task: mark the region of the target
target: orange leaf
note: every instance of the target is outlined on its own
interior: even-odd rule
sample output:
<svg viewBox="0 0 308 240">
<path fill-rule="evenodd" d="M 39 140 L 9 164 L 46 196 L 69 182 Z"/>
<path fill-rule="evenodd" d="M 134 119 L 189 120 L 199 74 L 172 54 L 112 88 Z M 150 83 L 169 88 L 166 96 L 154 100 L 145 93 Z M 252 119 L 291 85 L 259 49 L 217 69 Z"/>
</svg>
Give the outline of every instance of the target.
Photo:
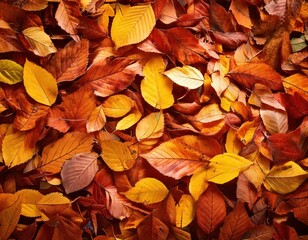
<svg viewBox="0 0 308 240">
<path fill-rule="evenodd" d="M 163 143 L 151 151 L 147 153 L 140 155 L 144 158 L 155 168 L 161 173 L 167 176 L 179 179 L 185 176 L 191 175 L 195 172 L 203 167 L 207 164 L 211 157 L 221 152 L 221 148 L 217 140 L 210 138 L 203 137 L 197 136 L 187 135 L 180 137 L 176 138 Z"/>
<path fill-rule="evenodd" d="M 79 83 L 84 84 L 90 85 L 95 91 L 96 95 L 104 97 L 109 96 L 127 88 L 131 84 L 134 79 L 136 74 L 140 72 L 140 67 L 138 63 L 134 63 L 130 60 L 126 58 L 107 58 L 109 59 L 99 61 L 90 67 L 86 73 L 79 81 Z"/>
<path fill-rule="evenodd" d="M 79 7 L 79 2 L 75 0 L 61 0 L 59 5 L 55 14 L 55 17 L 58 22 L 58 25 L 64 30 L 69 33 L 72 38 L 76 41 L 79 41 L 80 38 L 77 34 L 77 27 L 79 23 L 79 18 L 81 17 L 81 13 Z"/>
<path fill-rule="evenodd" d="M 87 132 L 92 132 L 101 130 L 104 126 L 106 122 L 106 118 L 101 104 L 100 106 L 96 107 L 91 113 L 87 121 L 86 126 Z"/>
<path fill-rule="evenodd" d="M 41 169 L 47 172 L 53 173 L 57 173 L 61 171 L 61 168 L 64 162 L 69 159 L 76 154 L 80 153 L 89 152 L 91 151 L 93 138 L 91 135 L 83 133 L 77 132 L 70 132 L 72 133 L 67 133 L 64 137 L 46 146 L 43 151 L 40 166 Z"/>
<path fill-rule="evenodd" d="M 282 87 L 282 78 L 273 68 L 266 64 L 262 63 L 247 63 L 249 64 L 244 64 L 236 67 L 229 72 L 228 75 L 230 77 L 240 84 L 249 89 L 252 89 L 254 84 L 257 83 L 263 84 L 263 85 L 267 86 L 273 90 L 280 90 Z"/>
<path fill-rule="evenodd" d="M 222 195 L 214 184 L 210 184 L 206 191 L 201 195 L 197 201 L 196 206 L 196 219 L 198 224 L 203 231 L 208 234 L 212 232 L 225 220 L 226 216 L 226 206 Z"/>
<path fill-rule="evenodd" d="M 139 239 L 142 239 L 146 236 L 148 236 L 151 237 L 146 239 L 156 240 L 167 239 L 169 233 L 169 229 L 168 226 L 163 223 L 160 219 L 155 217 L 151 214 L 145 220 L 140 223 L 137 229 L 138 233 Z"/>
<path fill-rule="evenodd" d="M 220 231 L 219 238 L 221 240 L 231 240 L 242 239 L 243 235 L 250 229 L 253 227 L 253 226 L 246 211 L 243 203 L 239 201 L 238 201 L 232 212 L 228 215 Z"/>
<path fill-rule="evenodd" d="M 61 175 L 64 188 L 67 194 L 80 190 L 86 187 L 90 184 L 98 170 L 97 159 L 97 155 L 89 153 L 81 153 L 73 156 L 70 160 L 65 162 L 62 168 Z"/>
<path fill-rule="evenodd" d="M 58 83 L 66 81 L 72 81 L 83 74 L 85 72 L 88 61 L 89 41 L 84 39 L 79 42 L 72 41 L 66 45 L 63 49 L 58 50 L 55 54 L 47 63 L 45 67 L 47 71 L 51 73 L 56 79 Z"/>
</svg>

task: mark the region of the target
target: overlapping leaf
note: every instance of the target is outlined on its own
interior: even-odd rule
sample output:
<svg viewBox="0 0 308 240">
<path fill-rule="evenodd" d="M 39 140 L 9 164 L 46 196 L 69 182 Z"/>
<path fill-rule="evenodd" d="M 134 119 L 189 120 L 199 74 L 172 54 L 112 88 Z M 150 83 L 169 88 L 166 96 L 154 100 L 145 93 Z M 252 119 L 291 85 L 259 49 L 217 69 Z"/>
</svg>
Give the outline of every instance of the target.
<svg viewBox="0 0 308 240">
<path fill-rule="evenodd" d="M 11 60 L 7 60 L 3 59 L 4 60 L 0 60 L 0 82 L 3 82 L 9 84 L 15 84 L 22 81 L 23 79 L 23 70 L 22 66 Z"/>
</svg>

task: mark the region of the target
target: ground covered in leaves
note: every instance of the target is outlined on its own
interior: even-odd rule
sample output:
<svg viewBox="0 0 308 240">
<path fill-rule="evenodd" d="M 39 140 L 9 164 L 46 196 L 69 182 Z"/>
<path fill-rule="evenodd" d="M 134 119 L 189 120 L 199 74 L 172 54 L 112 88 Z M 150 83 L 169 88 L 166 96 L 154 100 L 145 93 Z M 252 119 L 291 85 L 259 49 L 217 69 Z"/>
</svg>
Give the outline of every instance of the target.
<svg viewBox="0 0 308 240">
<path fill-rule="evenodd" d="M 308 88 L 308 3 L 301 0 L 123 0 L 119 1 L 89 0 L 7 0 L 0 3 L 0 239 L 41 240 L 74 239 L 181 240 L 194 239 L 292 239 L 305 238 L 308 222 L 308 186 L 307 182 Z"/>
</svg>

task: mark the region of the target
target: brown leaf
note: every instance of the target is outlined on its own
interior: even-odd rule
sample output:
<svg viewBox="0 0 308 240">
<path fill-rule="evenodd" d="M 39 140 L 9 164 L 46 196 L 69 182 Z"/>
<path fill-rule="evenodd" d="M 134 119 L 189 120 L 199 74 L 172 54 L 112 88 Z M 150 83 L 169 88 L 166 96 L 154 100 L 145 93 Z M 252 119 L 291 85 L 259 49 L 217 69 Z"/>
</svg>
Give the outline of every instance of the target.
<svg viewBox="0 0 308 240">
<path fill-rule="evenodd" d="M 228 75 L 230 77 L 240 84 L 249 89 L 252 89 L 254 84 L 259 83 L 269 87 L 270 89 L 275 90 L 280 90 L 282 87 L 282 77 L 272 68 L 268 65 L 263 63 L 250 63 L 242 65 L 236 67 L 229 72 Z"/>
<path fill-rule="evenodd" d="M 212 30 L 216 31 L 225 32 L 233 32 L 234 30 L 234 26 L 232 25 L 231 16 L 230 12 L 227 12 L 224 7 L 220 5 L 213 0 L 211 0 L 210 3 L 209 13 L 210 19 L 210 23 Z"/>
<path fill-rule="evenodd" d="M 244 234 L 245 238 L 245 239 L 250 240 L 265 240 L 272 239 L 275 232 L 276 232 L 273 226 L 262 225 L 258 225 L 253 229 Z"/>
<path fill-rule="evenodd" d="M 217 42 L 228 48 L 234 49 L 238 47 L 242 44 L 248 41 L 248 36 L 241 32 L 228 32 L 222 33 L 224 32 L 218 32 L 212 31 L 210 33 Z"/>
<path fill-rule="evenodd" d="M 238 201 L 232 212 L 227 216 L 223 226 L 222 227 L 220 231 L 219 238 L 221 240 L 231 240 L 242 239 L 243 235 L 250 229 L 253 227 L 253 226 L 245 209 L 244 204 L 243 202 Z"/>
<path fill-rule="evenodd" d="M 197 222 L 200 227 L 205 233 L 209 234 L 215 230 L 226 218 L 226 207 L 224 199 L 222 195 L 214 184 L 210 184 L 206 191 L 202 193 L 202 194 L 197 201 L 196 206 L 196 218 Z"/>
<path fill-rule="evenodd" d="M 248 181 L 248 179 L 244 174 L 240 173 L 239 177 L 238 177 L 236 193 L 238 199 L 244 202 L 248 203 L 249 207 L 252 208 L 252 207 L 257 200 L 258 196 L 258 192 L 254 185 Z"/>
<path fill-rule="evenodd" d="M 24 50 L 24 49 L 17 37 L 14 31 L 11 29 L 0 28 L 0 51 L 1 53 L 10 52 L 19 52 Z"/>
<path fill-rule="evenodd" d="M 45 67 L 47 71 L 51 73 L 56 79 L 58 83 L 68 81 L 72 81 L 83 74 L 86 69 L 88 61 L 88 56 L 89 44 L 88 40 L 84 39 L 78 42 L 71 42 L 66 45 L 63 49 L 58 50 L 55 54 L 47 63 Z"/>
<path fill-rule="evenodd" d="M 169 229 L 167 225 L 165 225 L 162 221 L 155 217 L 151 214 L 144 220 L 140 223 L 137 229 L 139 238 L 141 238 L 141 239 L 145 236 L 147 236 L 147 239 L 150 240 L 166 240 L 167 238 L 169 233 Z"/>
<path fill-rule="evenodd" d="M 104 97 L 109 96 L 125 89 L 133 82 L 135 77 L 139 72 L 139 63 L 134 63 L 130 60 L 125 58 L 111 58 L 101 61 L 97 62 L 89 68 L 85 75 L 77 83 L 90 85 L 94 90 L 96 95 Z"/>
</svg>

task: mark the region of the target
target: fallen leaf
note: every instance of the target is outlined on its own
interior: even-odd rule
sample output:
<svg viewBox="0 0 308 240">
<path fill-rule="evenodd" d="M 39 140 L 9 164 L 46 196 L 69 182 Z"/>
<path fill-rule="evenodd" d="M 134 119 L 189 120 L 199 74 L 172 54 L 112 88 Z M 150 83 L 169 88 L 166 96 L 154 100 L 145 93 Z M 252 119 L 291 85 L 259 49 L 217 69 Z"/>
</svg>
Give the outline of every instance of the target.
<svg viewBox="0 0 308 240">
<path fill-rule="evenodd" d="M 136 127 L 136 138 L 140 141 L 144 140 L 150 138 L 148 139 L 158 138 L 162 136 L 164 128 L 164 117 L 162 112 L 156 112 L 152 113 L 140 120 Z"/>
<path fill-rule="evenodd" d="M 127 191 L 122 193 L 123 194 L 129 199 L 134 202 L 138 203 L 142 203 L 146 205 L 155 203 L 160 202 L 168 195 L 169 191 L 162 182 L 154 178 L 143 178 L 143 179 L 137 182 L 134 187 L 133 187 Z"/>
<path fill-rule="evenodd" d="M 92 111 L 87 121 L 86 126 L 87 132 L 93 132 L 101 130 L 104 126 L 106 122 L 106 117 L 103 110 L 102 105 L 99 105 Z"/>
<path fill-rule="evenodd" d="M 307 102 L 308 100 L 308 78 L 305 76 L 301 74 L 297 73 L 285 78 L 283 81 L 283 85 L 286 92 L 292 95 L 296 94 L 294 93 L 296 92 L 302 96 Z"/>
<path fill-rule="evenodd" d="M 152 216 L 154 215 L 149 215 L 147 218 L 140 223 L 137 229 L 138 233 L 138 237 L 141 238 L 145 236 L 150 236 L 149 240 L 156 240 L 163 239 L 167 239 L 169 233 L 169 229 L 167 225 L 160 220 L 159 219 L 159 218 Z"/>
<path fill-rule="evenodd" d="M 1 82 L 12 85 L 22 81 L 23 79 L 23 67 L 17 63 L 11 60 L 6 59 L 2 59 L 1 61 L 0 59 L 0 82 Z"/>
<path fill-rule="evenodd" d="M 21 215 L 28 217 L 37 217 L 41 216 L 42 213 L 41 212 L 38 208 L 36 204 L 42 199 L 44 195 L 39 192 L 40 191 L 29 189 L 25 189 L 18 191 L 16 194 L 20 197 L 21 201 Z"/>
<path fill-rule="evenodd" d="M 195 210 L 194 206 L 195 202 L 193 198 L 190 195 L 184 194 L 176 206 L 176 226 L 180 228 L 183 228 L 190 224 L 193 220 L 195 216 Z"/>
</svg>

